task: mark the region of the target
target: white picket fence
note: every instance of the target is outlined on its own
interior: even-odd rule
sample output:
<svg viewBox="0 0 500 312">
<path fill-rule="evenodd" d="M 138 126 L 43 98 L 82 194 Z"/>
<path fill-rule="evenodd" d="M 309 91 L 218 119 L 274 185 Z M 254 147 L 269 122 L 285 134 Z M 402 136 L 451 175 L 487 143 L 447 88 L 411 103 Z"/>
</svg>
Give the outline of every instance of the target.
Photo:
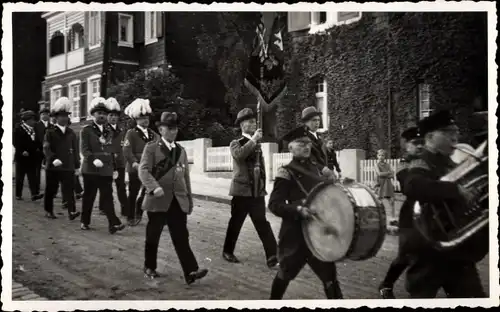
<svg viewBox="0 0 500 312">
<path fill-rule="evenodd" d="M 233 159 L 230 151 L 230 147 L 211 147 L 207 148 L 206 157 L 206 171 L 211 172 L 229 172 L 233 170 Z"/>
<path fill-rule="evenodd" d="M 360 174 L 361 180 L 360 182 L 369 186 L 372 187 L 376 184 L 376 173 L 375 169 L 377 161 L 376 159 L 371 159 L 367 160 L 360 160 Z M 391 167 L 394 173 L 394 177 L 392 181 L 394 188 L 396 192 L 400 192 L 401 188 L 400 184 L 396 178 L 396 173 L 400 163 L 400 159 L 388 159 L 387 162 Z"/>
</svg>

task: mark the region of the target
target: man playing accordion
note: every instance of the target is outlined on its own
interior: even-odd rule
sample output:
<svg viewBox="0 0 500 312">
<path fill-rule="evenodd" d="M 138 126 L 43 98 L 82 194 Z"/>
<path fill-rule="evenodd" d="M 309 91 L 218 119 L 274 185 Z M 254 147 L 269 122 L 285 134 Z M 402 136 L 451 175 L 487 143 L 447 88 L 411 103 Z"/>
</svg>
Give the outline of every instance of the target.
<svg viewBox="0 0 500 312">
<path fill-rule="evenodd" d="M 488 252 L 488 227 L 484 228 L 460 245 L 450 250 L 439 250 L 433 247 L 417 228 L 413 219 L 415 217 L 413 213 L 401 217 L 401 227 L 411 229 L 402 247 L 412 253 L 407 275 L 406 287 L 412 298 L 434 298 L 441 287 L 449 298 L 474 298 L 487 297 L 481 283 L 476 265 Z M 410 162 L 408 170 L 402 185 L 402 189 L 412 208 L 417 201 L 421 204 L 433 204 L 438 205 L 444 202 L 470 202 L 473 196 L 468 190 L 454 182 L 439 180 L 456 166 L 450 158 L 458 139 L 458 128 L 448 111 L 441 111 L 420 121 L 418 126 L 420 134 L 425 138 L 425 146 L 420 156 Z M 452 205 L 449 210 L 460 209 Z"/>
<path fill-rule="evenodd" d="M 269 209 L 276 215 L 283 219 L 279 235 L 278 252 L 279 270 L 273 282 L 270 298 L 272 300 L 278 300 L 282 298 L 289 284 L 298 274 L 307 262 L 323 283 L 325 292 L 328 299 L 342 299 L 342 293 L 337 280 L 336 266 L 334 262 L 324 262 L 318 259 L 311 253 L 306 244 L 302 231 L 302 222 L 312 217 L 312 211 L 303 205 L 303 201 L 311 190 L 322 178 L 318 166 L 310 160 L 312 140 L 308 137 L 307 130 L 301 127 L 287 134 L 283 139 L 289 143 L 289 150 L 293 155 L 293 160 L 287 165 L 279 169 L 275 180 L 274 187 L 269 199 Z"/>
</svg>

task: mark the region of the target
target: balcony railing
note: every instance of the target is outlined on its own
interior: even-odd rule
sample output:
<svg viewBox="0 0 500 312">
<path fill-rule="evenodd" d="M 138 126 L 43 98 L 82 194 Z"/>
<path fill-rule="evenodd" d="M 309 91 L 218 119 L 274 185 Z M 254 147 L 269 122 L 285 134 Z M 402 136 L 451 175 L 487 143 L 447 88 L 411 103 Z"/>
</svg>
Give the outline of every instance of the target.
<svg viewBox="0 0 500 312">
<path fill-rule="evenodd" d="M 63 54 L 52 57 L 49 59 L 48 74 L 52 74 L 60 72 L 84 65 L 84 50 L 85 49 L 81 48 L 76 50 L 68 52 L 67 54 Z"/>
</svg>

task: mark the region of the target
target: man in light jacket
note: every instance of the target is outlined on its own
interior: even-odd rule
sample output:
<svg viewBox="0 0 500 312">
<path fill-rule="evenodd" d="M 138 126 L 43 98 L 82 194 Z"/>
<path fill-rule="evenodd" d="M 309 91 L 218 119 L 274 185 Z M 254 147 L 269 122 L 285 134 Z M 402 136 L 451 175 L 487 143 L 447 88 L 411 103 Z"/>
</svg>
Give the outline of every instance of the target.
<svg viewBox="0 0 500 312">
<path fill-rule="evenodd" d="M 188 285 L 206 276 L 208 270 L 199 268 L 197 261 L 190 247 L 189 240 L 189 233 L 187 227 L 187 215 L 192 213 L 193 207 L 189 169 L 186 151 L 179 145 L 174 142 L 178 132 L 177 123 L 177 117 L 175 113 L 164 112 L 161 117 L 160 129 L 161 139 L 147 144 L 141 158 L 138 171 L 138 176 L 145 189 L 145 196 L 143 208 L 148 213 L 148 223 L 146 229 L 145 256 L 144 271 L 146 277 L 155 278 L 159 276 L 157 272 L 157 254 L 160 237 L 165 225 L 168 225 L 171 239 L 181 264 L 185 280 Z"/>
</svg>

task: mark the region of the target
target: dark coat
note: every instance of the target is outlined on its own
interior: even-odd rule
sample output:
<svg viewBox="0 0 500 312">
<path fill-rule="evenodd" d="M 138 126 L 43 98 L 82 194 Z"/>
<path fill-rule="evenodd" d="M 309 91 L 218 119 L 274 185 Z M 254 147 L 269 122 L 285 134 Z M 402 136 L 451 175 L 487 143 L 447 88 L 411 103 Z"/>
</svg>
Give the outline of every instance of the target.
<svg viewBox="0 0 500 312">
<path fill-rule="evenodd" d="M 132 172 L 137 173 L 137 169 L 134 169 L 132 166 L 135 161 L 138 165 L 139 164 L 145 147 L 147 143 L 156 141 L 161 137 L 156 133 L 148 128 L 148 138 L 145 137 L 142 131 L 139 128 L 135 127 L 126 131 L 125 137 L 123 143 L 123 152 L 126 162 L 126 172 Z"/>
<path fill-rule="evenodd" d="M 37 137 L 35 131 L 35 141 L 19 123 L 14 130 L 13 143 L 15 149 L 15 153 L 14 158 L 16 162 L 23 162 L 30 163 L 39 159 L 42 154 L 42 141 Z M 28 156 L 22 156 L 23 152 L 28 152 Z"/>
<path fill-rule="evenodd" d="M 305 242 L 302 231 L 302 220 L 297 208 L 307 196 L 301 189 L 296 181 L 293 179 L 288 170 L 291 170 L 308 193 L 319 182 L 298 172 L 296 172 L 288 165 L 279 168 L 275 179 L 274 186 L 269 199 L 269 210 L 277 216 L 282 218 L 282 223 L 279 233 L 278 254 L 281 259 L 295 253 L 298 249 L 302 247 Z M 317 167 L 309 160 L 301 160 L 293 159 L 290 164 L 300 167 L 314 175 L 318 175 L 318 180 L 321 176 Z"/>
<path fill-rule="evenodd" d="M 104 126 L 102 134 L 96 123 L 92 123 L 92 124 L 85 126 L 80 133 L 80 140 L 81 152 L 83 156 L 83 161 L 81 170 L 83 174 L 94 174 L 104 176 L 112 176 L 114 170 L 113 147 L 112 143 L 113 137 L 113 133 Z M 97 168 L 93 163 L 95 159 L 99 159 L 103 163 L 103 167 Z M 100 142 L 101 135 L 104 139 L 104 142 Z"/>
<path fill-rule="evenodd" d="M 67 127 L 64 134 L 59 127 L 54 126 L 47 129 L 43 145 L 43 149 L 45 156 L 46 170 L 63 171 L 74 171 L 80 167 L 80 156 L 78 142 L 76 134 L 71 128 Z M 58 167 L 54 167 L 52 163 L 58 158 L 62 163 L 62 165 Z"/>
<path fill-rule="evenodd" d="M 325 146 L 323 146 L 323 152 L 325 153 L 327 161 L 327 166 L 330 170 L 334 170 L 335 169 L 339 174 L 341 171 L 337 158 L 336 152 L 335 150 L 329 151 L 327 147 Z"/>
<path fill-rule="evenodd" d="M 121 168 L 125 168 L 125 159 L 122 146 L 123 146 L 123 142 L 126 131 L 121 127 L 118 124 L 115 131 L 112 126 L 108 124 L 107 126 L 108 130 L 112 133 L 112 146 L 114 161 L 114 167 L 118 169 Z"/>
<path fill-rule="evenodd" d="M 418 201 L 421 203 L 441 203 L 444 201 L 450 203 L 462 201 L 462 197 L 457 184 L 453 182 L 440 181 L 440 178 L 448 173 L 455 165 L 450 158 L 425 150 L 419 158 L 412 160 L 409 165 L 408 170 L 404 177 L 404 182 L 402 186 L 404 194 L 410 202 Z M 418 254 L 423 256 L 432 257 L 444 257 L 448 259 L 447 261 L 470 261 L 474 262 L 479 261 L 488 253 L 489 245 L 489 229 L 487 228 L 475 235 L 457 248 L 450 251 L 443 252 L 435 250 L 428 244 L 424 244 L 423 238 L 415 239 L 412 243 L 418 241 Z M 414 231 L 411 235 L 415 237 L 419 237 L 418 232 L 414 226 L 410 217 L 404 221 L 403 226 Z"/>
<path fill-rule="evenodd" d="M 257 144 L 246 137 L 243 137 L 237 140 L 233 140 L 230 144 L 230 148 L 233 159 L 233 176 L 230 187 L 229 195 L 231 196 L 259 197 L 267 195 L 265 188 L 266 183 L 265 172 L 265 165 L 262 153 L 260 155 L 260 186 L 259 194 L 255 196 L 254 191 L 254 171 L 257 154 L 256 152 Z"/>
<path fill-rule="evenodd" d="M 328 163 L 327 159 L 327 155 L 323 147 L 324 144 L 319 134 L 317 132 L 318 139 L 315 138 L 314 135 L 307 131 L 307 134 L 309 138 L 310 138 L 312 142 L 311 155 L 310 157 L 313 163 L 315 163 L 318 168 L 321 172 L 324 167 L 327 167 Z"/>
</svg>

